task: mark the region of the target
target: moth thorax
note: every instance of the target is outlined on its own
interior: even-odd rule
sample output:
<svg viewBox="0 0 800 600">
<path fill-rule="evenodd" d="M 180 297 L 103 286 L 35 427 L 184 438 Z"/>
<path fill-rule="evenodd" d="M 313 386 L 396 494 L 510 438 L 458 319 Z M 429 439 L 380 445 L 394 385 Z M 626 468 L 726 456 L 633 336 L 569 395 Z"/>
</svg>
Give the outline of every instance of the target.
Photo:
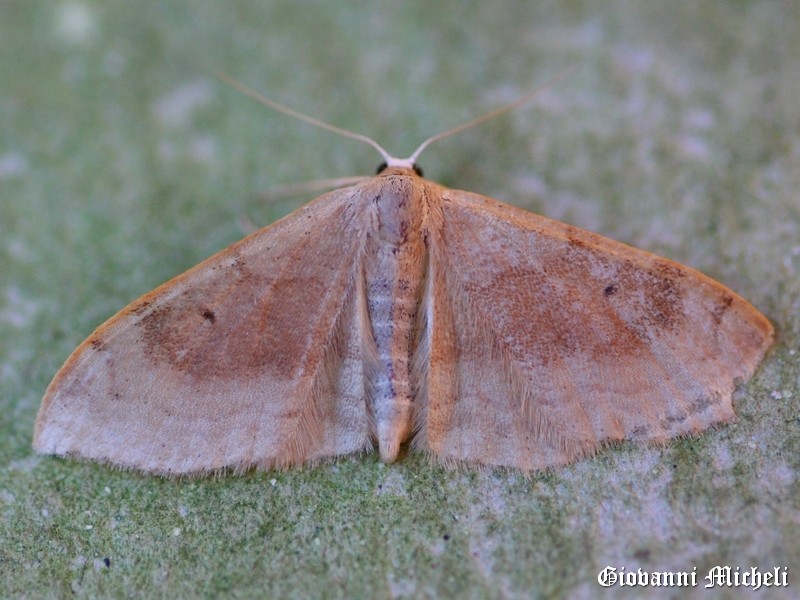
<svg viewBox="0 0 800 600">
<path fill-rule="evenodd" d="M 419 189 L 409 177 L 398 177 L 387 179 L 376 199 L 378 221 L 379 225 L 379 238 L 384 242 L 394 246 L 400 246 L 417 239 L 420 231 L 422 210 L 420 210 Z"/>
</svg>

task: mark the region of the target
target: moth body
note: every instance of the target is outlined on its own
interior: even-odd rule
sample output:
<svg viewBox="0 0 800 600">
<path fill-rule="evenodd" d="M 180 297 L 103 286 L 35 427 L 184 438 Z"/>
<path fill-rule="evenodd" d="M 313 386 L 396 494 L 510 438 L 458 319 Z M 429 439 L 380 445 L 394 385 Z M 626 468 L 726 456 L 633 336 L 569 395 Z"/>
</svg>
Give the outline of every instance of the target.
<svg viewBox="0 0 800 600">
<path fill-rule="evenodd" d="M 426 250 L 422 233 L 424 211 L 424 187 L 415 182 L 414 177 L 398 169 L 389 169 L 378 180 L 374 202 L 375 219 L 371 220 L 375 228 L 368 237 L 365 270 L 368 318 L 378 360 L 373 367 L 369 401 L 372 405 L 377 439 L 382 461 L 391 462 L 397 458 L 400 444 L 408 439 L 412 426 L 414 388 L 412 384 L 411 362 L 415 337 L 415 324 L 424 279 Z"/>
</svg>

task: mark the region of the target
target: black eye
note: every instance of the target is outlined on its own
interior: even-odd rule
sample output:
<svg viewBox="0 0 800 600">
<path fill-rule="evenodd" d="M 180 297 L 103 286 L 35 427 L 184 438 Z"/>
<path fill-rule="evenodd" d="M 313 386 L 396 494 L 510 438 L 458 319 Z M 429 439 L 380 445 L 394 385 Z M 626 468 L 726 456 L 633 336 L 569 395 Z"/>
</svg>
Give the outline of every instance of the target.
<svg viewBox="0 0 800 600">
<path fill-rule="evenodd" d="M 420 167 L 415 164 L 413 167 L 414 172 L 420 177 L 424 177 L 423 171 L 421 167 Z"/>
</svg>

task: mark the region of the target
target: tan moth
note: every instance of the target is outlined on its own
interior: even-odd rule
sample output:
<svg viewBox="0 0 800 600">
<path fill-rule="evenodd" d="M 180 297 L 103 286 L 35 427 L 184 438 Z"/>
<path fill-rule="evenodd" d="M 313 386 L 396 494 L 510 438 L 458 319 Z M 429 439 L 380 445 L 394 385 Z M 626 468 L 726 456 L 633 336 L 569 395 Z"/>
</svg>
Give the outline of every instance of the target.
<svg viewBox="0 0 800 600">
<path fill-rule="evenodd" d="M 377 448 L 383 461 L 394 462 L 404 441 L 446 463 L 474 463 L 534 470 L 566 464 L 592 454 L 609 441 L 634 440 L 659 443 L 735 419 L 731 397 L 736 382 L 749 379 L 772 342 L 773 330 L 766 318 L 734 292 L 691 268 L 580 229 L 536 215 L 477 194 L 449 189 L 422 178 L 415 166 L 418 155 L 430 143 L 527 101 L 531 95 L 427 141 L 408 159 L 395 159 L 370 139 L 334 128 L 259 96 L 263 102 L 318 125 L 370 143 L 382 153 L 387 166 L 375 176 L 321 196 L 277 222 L 254 233 L 137 300 L 101 325 L 69 358 L 48 387 L 36 421 L 34 447 L 38 452 L 95 460 L 148 472 L 171 475 L 292 466 Z"/>
</svg>

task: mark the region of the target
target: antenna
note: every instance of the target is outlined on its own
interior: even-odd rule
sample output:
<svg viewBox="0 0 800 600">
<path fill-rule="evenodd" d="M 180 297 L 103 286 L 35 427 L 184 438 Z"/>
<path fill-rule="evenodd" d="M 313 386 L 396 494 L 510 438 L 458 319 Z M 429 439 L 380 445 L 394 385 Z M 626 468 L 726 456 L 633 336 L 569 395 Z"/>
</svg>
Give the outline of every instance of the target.
<svg viewBox="0 0 800 600">
<path fill-rule="evenodd" d="M 438 141 L 457 134 L 467 129 L 480 124 L 512 110 L 528 102 L 543 91 L 552 86 L 575 70 L 575 66 L 563 70 L 555 76 L 537 88 L 509 103 L 470 120 L 462 124 L 448 130 L 443 131 L 425 140 L 410 156 L 407 160 L 413 165 L 421 153 L 431 144 Z"/>
<path fill-rule="evenodd" d="M 528 102 L 544 90 L 552 86 L 575 70 L 573 66 L 562 71 L 542 85 L 530 92 L 507 104 L 490 111 L 453 128 L 441 132 L 423 141 L 419 146 L 408 158 L 402 159 L 394 157 L 375 141 L 367 136 L 346 130 L 300 112 L 267 97 L 221 72 L 217 72 L 217 77 L 240 92 L 273 109 L 310 124 L 343 136 L 369 144 L 381 154 L 387 166 L 413 168 L 420 154 L 431 144 L 445 138 L 450 137 L 470 128 L 510 111 Z"/>
<path fill-rule="evenodd" d="M 241 92 L 249 96 L 259 102 L 278 111 L 310 124 L 346 137 L 367 143 L 378 151 L 386 162 L 389 163 L 395 159 L 375 141 L 367 136 L 349 131 L 330 124 L 295 110 L 283 104 L 269 98 L 261 94 L 255 90 L 231 78 L 224 73 L 218 72 L 217 77 Z"/>
</svg>

